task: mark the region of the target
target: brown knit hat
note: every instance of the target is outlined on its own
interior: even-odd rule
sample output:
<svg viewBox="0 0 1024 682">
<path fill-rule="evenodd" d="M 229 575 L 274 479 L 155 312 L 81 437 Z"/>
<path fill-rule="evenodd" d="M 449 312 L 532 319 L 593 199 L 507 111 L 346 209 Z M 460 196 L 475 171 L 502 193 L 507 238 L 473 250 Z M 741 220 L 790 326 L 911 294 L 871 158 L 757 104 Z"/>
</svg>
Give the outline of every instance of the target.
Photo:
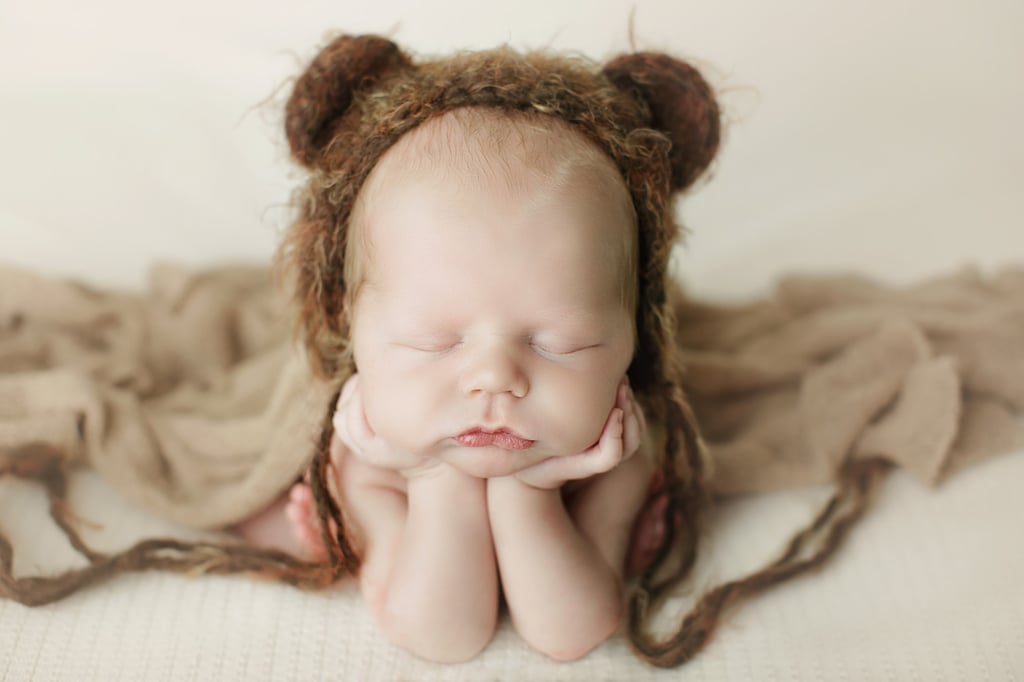
<svg viewBox="0 0 1024 682">
<path fill-rule="evenodd" d="M 380 36 L 341 36 L 328 43 L 298 79 L 286 107 L 285 127 L 292 154 L 312 174 L 297 196 L 298 215 L 279 251 L 278 261 L 295 290 L 299 326 L 315 373 L 339 386 L 355 369 L 350 351 L 348 322 L 343 307 L 346 289 L 344 260 L 351 216 L 360 191 L 374 166 L 397 140 L 423 122 L 460 107 L 484 107 L 507 112 L 534 112 L 563 120 L 606 153 L 618 169 L 631 196 L 637 219 L 637 350 L 628 372 L 633 388 L 662 433 L 659 491 L 665 498 L 665 539 L 630 598 L 629 634 L 634 647 L 649 661 L 673 666 L 693 654 L 705 642 L 708 629 L 691 627 L 665 642 L 646 633 L 654 605 L 687 576 L 695 560 L 700 514 L 705 505 L 704 462 L 694 420 L 682 390 L 670 289 L 669 258 L 680 233 L 671 212 L 671 196 L 691 185 L 712 161 L 719 144 L 719 110 L 710 87 L 692 66 L 662 53 L 637 53 L 620 56 L 602 66 L 585 59 L 538 52 L 523 55 L 506 48 L 415 62 L 390 41 Z M 356 570 L 359 563 L 344 527 L 342 514 L 327 491 L 331 419 L 327 414 L 319 446 L 308 475 L 329 552 L 330 576 Z"/>
<path fill-rule="evenodd" d="M 324 48 L 298 80 L 287 105 L 285 128 L 294 158 L 314 172 L 299 200 L 301 214 L 281 248 L 280 258 L 294 270 L 303 331 L 314 367 L 322 376 L 335 377 L 345 372 L 348 333 L 341 306 L 346 287 L 341 266 L 352 208 L 364 181 L 384 153 L 404 134 L 429 119 L 461 106 L 491 107 L 499 110 L 540 112 L 568 122 L 608 154 L 623 175 L 638 217 L 638 361 L 630 371 L 634 387 L 641 391 L 664 374 L 664 352 L 675 346 L 657 330 L 667 330 L 666 281 L 670 251 L 679 234 L 671 214 L 670 195 L 689 186 L 711 162 L 719 143 L 719 111 L 711 89 L 694 68 L 665 54 L 641 53 L 622 56 L 601 67 L 582 59 L 539 53 L 521 55 L 509 49 L 459 54 L 451 58 L 415 63 L 392 42 L 377 36 L 340 36 Z"/>
</svg>

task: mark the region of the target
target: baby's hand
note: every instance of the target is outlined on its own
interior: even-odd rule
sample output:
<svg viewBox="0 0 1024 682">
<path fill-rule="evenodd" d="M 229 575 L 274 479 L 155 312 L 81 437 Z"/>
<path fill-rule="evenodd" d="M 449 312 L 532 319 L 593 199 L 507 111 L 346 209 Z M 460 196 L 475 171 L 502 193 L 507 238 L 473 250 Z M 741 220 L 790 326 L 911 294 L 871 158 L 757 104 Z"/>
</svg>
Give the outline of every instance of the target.
<svg viewBox="0 0 1024 682">
<path fill-rule="evenodd" d="M 574 455 L 551 457 L 515 474 L 519 480 L 535 488 L 550 489 L 561 487 L 567 481 L 588 478 L 609 471 L 628 459 L 638 450 L 646 429 L 646 422 L 642 410 L 636 401 L 628 381 L 625 377 L 617 390 L 616 402 L 607 419 L 598 442 L 590 448 Z"/>
<path fill-rule="evenodd" d="M 415 476 L 436 466 L 437 461 L 394 448 L 374 432 L 366 417 L 360 385 L 360 378 L 358 372 L 348 379 L 341 392 L 333 419 L 333 424 L 337 437 L 355 457 L 370 465 L 385 469 L 396 470 L 408 477 Z"/>
</svg>

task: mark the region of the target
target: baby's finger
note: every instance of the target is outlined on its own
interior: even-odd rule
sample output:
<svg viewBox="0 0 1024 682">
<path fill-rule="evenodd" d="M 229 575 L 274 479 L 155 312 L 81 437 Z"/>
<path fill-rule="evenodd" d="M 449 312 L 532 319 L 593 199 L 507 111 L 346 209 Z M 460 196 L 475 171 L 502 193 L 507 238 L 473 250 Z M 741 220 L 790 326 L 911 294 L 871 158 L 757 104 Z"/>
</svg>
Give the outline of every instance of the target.
<svg viewBox="0 0 1024 682">
<path fill-rule="evenodd" d="M 627 459 L 633 455 L 638 449 L 642 438 L 641 427 L 641 422 L 642 416 L 638 416 L 639 411 L 637 407 L 634 403 L 626 414 L 624 420 L 624 431 L 622 441 L 623 455 L 623 459 Z"/>
<path fill-rule="evenodd" d="M 645 414 L 642 406 L 634 401 L 635 402 L 640 423 L 640 427 L 641 439 L 645 436 L 647 432 L 647 422 Z"/>
<path fill-rule="evenodd" d="M 351 412 L 353 396 L 354 398 L 358 384 L 358 374 L 354 374 L 345 383 L 340 393 L 332 419 L 332 424 L 340 440 L 350 449 L 354 449 L 355 445 L 353 441 L 352 435 L 349 431 L 347 420 L 347 415 Z"/>
<path fill-rule="evenodd" d="M 606 427 L 598 444 L 598 456 L 591 459 L 590 463 L 595 469 L 586 475 L 594 475 L 608 471 L 618 465 L 623 460 L 623 440 L 625 424 L 625 412 L 620 409 L 613 409 Z"/>
<path fill-rule="evenodd" d="M 373 441 L 375 434 L 366 417 L 365 410 L 361 397 L 361 393 L 355 392 L 352 397 L 347 410 L 348 424 L 351 435 L 361 445 L 367 446 Z"/>
<path fill-rule="evenodd" d="M 619 384 L 616 393 L 616 397 L 615 406 L 625 411 L 628 409 L 630 394 L 629 384 L 624 381 Z"/>
<path fill-rule="evenodd" d="M 630 457 L 638 451 L 642 444 L 647 432 L 647 423 L 643 408 L 637 400 L 631 388 L 629 391 L 629 409 L 626 422 L 627 426 L 626 433 L 624 437 L 625 457 Z"/>
<path fill-rule="evenodd" d="M 549 484 L 545 485 L 530 484 L 539 487 L 556 487 L 566 481 L 584 479 L 611 470 L 622 460 L 623 411 L 614 407 L 607 421 L 600 440 L 594 447 L 574 455 L 551 457 L 523 472 L 533 481 L 540 481 Z M 520 477 L 530 483 L 524 475 Z"/>
<path fill-rule="evenodd" d="M 355 393 L 345 413 L 346 430 L 352 439 L 357 452 L 366 459 L 381 466 L 392 466 L 397 463 L 390 461 L 382 444 L 378 440 L 375 433 L 367 420 L 359 394 Z"/>
<path fill-rule="evenodd" d="M 336 411 L 332 418 L 332 424 L 334 428 L 336 440 L 338 441 L 349 450 L 355 451 L 355 446 L 352 440 L 351 436 L 348 432 L 347 419 L 347 412 L 343 411 Z M 332 442 L 332 457 L 334 455 Z"/>
<path fill-rule="evenodd" d="M 346 398 L 344 404 L 339 405 L 339 410 L 335 412 L 332 420 L 336 433 L 341 441 L 356 455 L 365 459 L 370 454 L 369 450 L 372 443 L 373 433 L 366 421 L 361 400 L 357 391 L 352 391 Z"/>
<path fill-rule="evenodd" d="M 399 470 L 421 465 L 421 458 L 395 449 L 377 435 L 368 421 L 360 392 L 355 391 L 344 413 L 345 430 L 352 441 L 356 455 L 368 463 L 384 468 Z"/>
<path fill-rule="evenodd" d="M 579 466 L 579 478 L 584 478 L 606 472 L 617 466 L 623 460 L 623 443 L 625 412 L 620 408 L 614 408 L 609 416 L 608 422 L 597 445 L 590 450 L 572 457 Z"/>
<path fill-rule="evenodd" d="M 340 393 L 336 410 L 341 411 L 343 405 L 347 404 L 355 393 L 359 383 L 359 374 L 357 372 L 347 379 Z"/>
<path fill-rule="evenodd" d="M 346 448 L 346 443 L 341 438 L 338 433 L 338 428 L 336 424 L 334 426 L 334 433 L 331 439 L 329 448 L 330 456 L 330 461 L 336 466 L 337 466 Z"/>
</svg>

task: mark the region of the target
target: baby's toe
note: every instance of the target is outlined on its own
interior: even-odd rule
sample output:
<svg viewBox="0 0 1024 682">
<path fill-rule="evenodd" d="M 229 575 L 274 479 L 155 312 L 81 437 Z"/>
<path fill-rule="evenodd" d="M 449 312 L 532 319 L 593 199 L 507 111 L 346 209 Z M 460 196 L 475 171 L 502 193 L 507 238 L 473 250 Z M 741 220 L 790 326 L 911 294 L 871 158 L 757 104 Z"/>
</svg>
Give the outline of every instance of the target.
<svg viewBox="0 0 1024 682">
<path fill-rule="evenodd" d="M 638 516 L 634 524 L 630 548 L 627 563 L 627 575 L 634 576 L 643 573 L 650 564 L 664 541 L 666 532 L 664 520 L 664 515 L 668 502 L 667 494 L 662 493 L 650 500 Z"/>
<path fill-rule="evenodd" d="M 304 552 L 309 559 L 318 560 L 325 558 L 326 554 L 319 531 L 319 525 L 313 514 L 313 503 L 311 491 L 307 485 L 299 483 L 293 486 L 290 490 L 284 512 L 289 522 L 293 536 L 303 548 Z"/>
<path fill-rule="evenodd" d="M 312 499 L 311 491 L 308 485 L 304 483 L 296 483 L 291 488 L 289 492 L 289 498 L 292 503 L 297 504 L 307 504 L 311 503 Z"/>
</svg>

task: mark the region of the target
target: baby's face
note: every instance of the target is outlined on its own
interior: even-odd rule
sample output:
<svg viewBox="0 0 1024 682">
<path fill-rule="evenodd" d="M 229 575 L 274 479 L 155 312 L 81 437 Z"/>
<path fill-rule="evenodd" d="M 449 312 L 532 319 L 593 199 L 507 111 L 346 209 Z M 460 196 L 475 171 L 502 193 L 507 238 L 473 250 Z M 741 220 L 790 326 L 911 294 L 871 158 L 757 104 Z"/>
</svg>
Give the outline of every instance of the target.
<svg viewBox="0 0 1024 682">
<path fill-rule="evenodd" d="M 472 475 L 487 477 L 511 474 L 548 457 L 578 453 L 597 441 L 631 359 L 634 346 L 634 314 L 623 300 L 622 234 L 629 229 L 622 212 L 606 194 L 572 181 L 555 190 L 531 179 L 511 190 L 506 178 L 478 178 L 473 183 L 432 172 L 380 186 L 366 215 L 366 278 L 352 307 L 353 344 L 368 422 L 388 442 L 413 453 L 438 457 Z"/>
</svg>

